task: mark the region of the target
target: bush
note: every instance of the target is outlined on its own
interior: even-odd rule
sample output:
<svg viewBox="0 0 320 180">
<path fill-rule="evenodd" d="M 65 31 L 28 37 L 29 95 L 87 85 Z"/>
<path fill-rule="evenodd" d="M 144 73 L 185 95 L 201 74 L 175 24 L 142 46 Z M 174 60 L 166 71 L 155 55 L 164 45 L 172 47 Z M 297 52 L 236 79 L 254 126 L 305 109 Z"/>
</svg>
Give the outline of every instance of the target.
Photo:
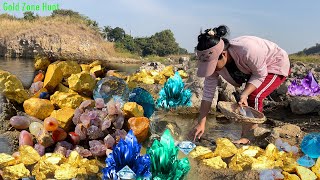
<svg viewBox="0 0 320 180">
<path fill-rule="evenodd" d="M 38 15 L 34 15 L 34 12 L 28 11 L 27 11 L 22 14 L 24 15 L 23 19 L 31 21 L 36 19 L 40 17 Z"/>
</svg>

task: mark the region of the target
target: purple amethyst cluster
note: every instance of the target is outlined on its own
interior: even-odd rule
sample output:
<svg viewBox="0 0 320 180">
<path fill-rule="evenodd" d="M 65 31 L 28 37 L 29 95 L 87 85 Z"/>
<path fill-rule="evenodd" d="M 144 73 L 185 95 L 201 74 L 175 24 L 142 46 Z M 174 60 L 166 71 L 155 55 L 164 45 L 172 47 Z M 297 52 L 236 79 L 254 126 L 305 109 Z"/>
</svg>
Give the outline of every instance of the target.
<svg viewBox="0 0 320 180">
<path fill-rule="evenodd" d="M 309 72 L 305 78 L 301 79 L 296 79 L 292 81 L 291 85 L 288 86 L 288 93 L 292 96 L 315 96 L 320 95 L 320 87 L 317 81 L 311 72 Z"/>
</svg>

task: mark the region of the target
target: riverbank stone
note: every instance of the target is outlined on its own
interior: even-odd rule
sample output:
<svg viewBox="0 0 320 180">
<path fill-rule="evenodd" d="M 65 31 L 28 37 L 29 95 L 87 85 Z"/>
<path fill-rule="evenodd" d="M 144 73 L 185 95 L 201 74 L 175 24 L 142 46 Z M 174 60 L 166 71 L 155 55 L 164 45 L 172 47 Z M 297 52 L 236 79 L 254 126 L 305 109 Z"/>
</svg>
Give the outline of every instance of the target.
<svg viewBox="0 0 320 180">
<path fill-rule="evenodd" d="M 46 70 L 47 68 L 50 64 L 50 60 L 46 57 L 45 56 L 43 57 L 37 57 L 35 58 L 35 62 L 34 64 L 35 70 Z"/>
<path fill-rule="evenodd" d="M 94 88 L 96 84 L 96 80 L 88 73 L 86 72 L 82 72 L 77 74 L 72 74 L 68 79 L 69 88 L 81 94 L 88 95 L 86 96 L 91 96 Z"/>
<path fill-rule="evenodd" d="M 28 94 L 27 90 L 25 90 L 20 80 L 14 75 L 13 75 L 10 73 L 9 72 L 0 70 L 0 94 L 3 93 L 6 98 L 13 101 L 20 103 L 22 103 L 27 99 L 29 98 L 29 94 Z"/>
<path fill-rule="evenodd" d="M 76 74 L 81 72 L 81 66 L 75 61 L 62 61 L 58 63 L 58 66 L 60 66 L 63 76 L 64 77 L 68 77 L 72 74 Z"/>
<path fill-rule="evenodd" d="M 49 65 L 47 69 L 44 81 L 44 89 L 45 87 L 48 91 L 53 92 L 53 91 L 58 84 L 62 81 L 63 77 L 63 73 L 61 69 L 61 66 L 58 65 L 58 63 L 53 63 Z"/>
<path fill-rule="evenodd" d="M 320 112 L 320 98 L 319 96 L 305 97 L 299 96 L 295 96 L 297 97 L 292 97 L 290 102 L 290 106 L 291 110 L 294 114 L 301 114 L 316 113 Z"/>
<path fill-rule="evenodd" d="M 59 128 L 60 127 L 66 131 L 68 132 L 70 129 L 72 124 L 72 120 L 74 113 L 75 110 L 70 108 L 61 108 L 63 109 L 55 110 L 51 113 L 50 117 L 52 117 L 56 118 L 59 124 Z"/>
<path fill-rule="evenodd" d="M 23 107 L 25 112 L 29 115 L 37 118 L 43 120 L 51 115 L 52 111 L 54 110 L 54 106 L 53 105 L 49 100 L 45 99 L 33 98 L 31 98 L 25 101 L 24 100 Z"/>
<path fill-rule="evenodd" d="M 52 95 L 50 97 L 50 101 L 55 105 L 56 105 L 61 108 L 68 108 L 75 109 L 80 106 L 80 105 L 85 99 L 85 98 L 76 93 L 61 92 L 57 91 Z"/>
</svg>

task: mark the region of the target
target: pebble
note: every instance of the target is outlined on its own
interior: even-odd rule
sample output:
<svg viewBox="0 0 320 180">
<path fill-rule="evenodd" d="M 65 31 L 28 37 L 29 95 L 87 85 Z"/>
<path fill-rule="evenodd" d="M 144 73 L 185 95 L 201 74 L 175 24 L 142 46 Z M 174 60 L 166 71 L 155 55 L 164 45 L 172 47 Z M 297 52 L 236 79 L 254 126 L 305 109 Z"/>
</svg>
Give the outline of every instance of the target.
<svg viewBox="0 0 320 180">
<path fill-rule="evenodd" d="M 30 123 L 30 119 L 28 117 L 24 116 L 14 116 L 10 119 L 10 123 L 14 128 L 19 129 L 21 130 L 26 129 L 29 127 Z"/>
</svg>

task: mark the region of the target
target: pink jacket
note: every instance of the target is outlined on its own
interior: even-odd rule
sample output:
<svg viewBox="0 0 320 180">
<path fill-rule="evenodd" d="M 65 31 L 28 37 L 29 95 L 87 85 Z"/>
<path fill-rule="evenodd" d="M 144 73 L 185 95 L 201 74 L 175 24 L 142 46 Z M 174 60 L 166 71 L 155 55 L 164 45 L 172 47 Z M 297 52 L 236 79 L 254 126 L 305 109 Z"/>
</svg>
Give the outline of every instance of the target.
<svg viewBox="0 0 320 180">
<path fill-rule="evenodd" d="M 290 65 L 288 54 L 276 44 L 270 41 L 256 37 L 252 36 L 243 36 L 230 40 L 230 46 L 228 51 L 234 60 L 236 65 L 240 71 L 246 74 L 252 74 L 248 82 L 252 84 L 258 88 L 262 83 L 265 79 L 268 74 L 269 73 L 286 76 L 288 76 Z M 202 99 L 207 101 L 212 102 L 213 96 L 218 83 L 218 76 L 221 75 L 224 79 L 230 83 L 235 86 L 240 86 L 231 77 L 225 67 L 222 70 L 214 72 L 211 76 L 205 78 L 203 91 L 203 95 Z"/>
</svg>

